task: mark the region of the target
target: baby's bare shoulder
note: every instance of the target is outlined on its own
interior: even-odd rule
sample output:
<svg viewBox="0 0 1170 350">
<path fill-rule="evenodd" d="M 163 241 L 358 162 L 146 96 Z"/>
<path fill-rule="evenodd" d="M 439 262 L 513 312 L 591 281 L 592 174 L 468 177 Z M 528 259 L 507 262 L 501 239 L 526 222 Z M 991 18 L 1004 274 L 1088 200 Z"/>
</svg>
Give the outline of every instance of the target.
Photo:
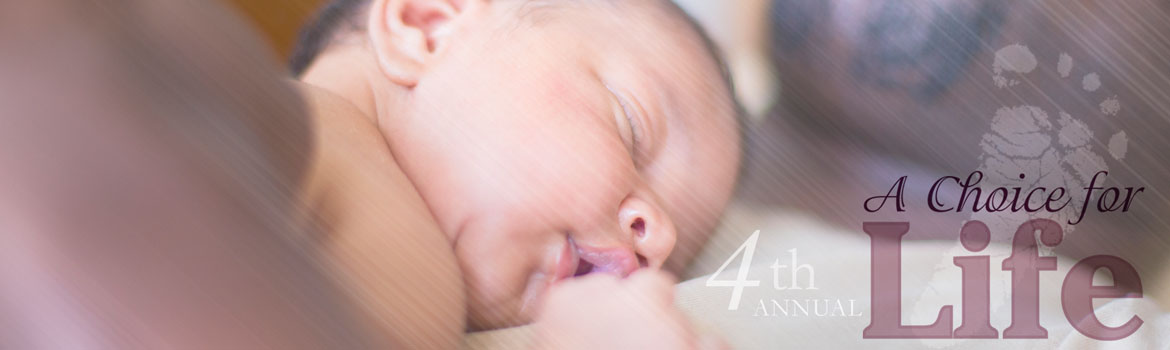
<svg viewBox="0 0 1170 350">
<path fill-rule="evenodd" d="M 463 333 L 465 316 L 464 287 L 451 244 L 439 228 L 419 194 L 396 162 L 378 128 L 354 106 L 339 97 L 308 86 L 304 90 L 312 114 L 314 141 L 310 172 L 305 185 L 306 200 L 325 232 L 321 240 L 327 258 L 338 273 L 338 279 L 364 306 L 377 333 L 388 335 L 393 342 L 408 348 L 433 347 L 440 344 L 456 347 Z"/>
</svg>

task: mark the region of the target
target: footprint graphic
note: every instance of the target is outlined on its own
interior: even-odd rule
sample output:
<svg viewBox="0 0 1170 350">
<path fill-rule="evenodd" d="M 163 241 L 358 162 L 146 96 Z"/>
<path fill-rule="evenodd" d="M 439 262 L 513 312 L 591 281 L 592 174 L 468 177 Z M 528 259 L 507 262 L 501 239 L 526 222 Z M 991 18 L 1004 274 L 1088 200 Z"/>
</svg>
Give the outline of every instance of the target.
<svg viewBox="0 0 1170 350">
<path fill-rule="evenodd" d="M 1086 199 L 1078 189 L 1084 188 L 1098 171 L 1109 171 L 1105 158 L 1099 155 L 1100 145 L 1094 137 L 1094 131 L 1079 119 L 1064 111 L 1057 111 L 1055 115 L 1032 104 L 999 108 L 992 119 L 990 130 L 982 138 L 980 145 L 982 152 L 980 169 L 984 174 L 984 184 L 1027 188 L 1044 187 L 1049 189 L 1060 187 L 1068 189 L 1073 201 L 1061 212 L 1014 213 L 1006 212 L 990 213 L 982 212 L 973 214 L 971 218 L 988 224 L 996 241 L 1007 242 L 1020 223 L 1033 218 L 1047 218 L 1061 223 L 1067 235 L 1076 228 L 1066 223 Z M 1004 46 L 996 52 L 993 68 L 993 79 L 999 88 L 1009 88 L 1019 84 L 1023 77 L 1037 68 L 1039 61 L 1028 47 L 1020 44 Z M 1105 145 L 1108 155 L 1119 161 L 1124 159 L 1129 141 L 1124 131 L 1117 131 Z M 1082 117 L 1113 117 L 1121 111 L 1121 104 L 1116 95 L 1103 99 L 1100 105 L 1101 116 L 1077 116 Z M 1090 95 L 1101 88 L 1102 82 L 1098 72 L 1088 72 L 1080 78 L 1081 89 Z M 1056 69 L 1062 78 L 1070 78 L 1075 68 L 1073 57 L 1063 52 L 1056 61 Z M 1043 203 L 1044 198 L 1035 198 L 1034 204 Z"/>
<path fill-rule="evenodd" d="M 1072 232 L 1075 227 L 1067 224 L 1084 201 L 1083 192 L 1075 190 L 1085 187 L 1097 172 L 1109 170 L 1105 160 L 1094 151 L 1093 132 L 1081 121 L 1064 112 L 1060 112 L 1058 118 L 1053 118 L 1045 111 L 1035 106 L 1026 105 L 1000 108 L 992 120 L 991 131 L 983 136 L 980 146 L 983 152 L 982 163 L 979 169 L 984 174 L 983 185 L 1018 186 L 1025 189 L 1040 187 L 1051 189 L 1059 187 L 1065 188 L 1072 201 L 1064 210 L 1053 213 L 1042 211 L 1034 213 L 1018 212 L 974 213 L 971 218 L 986 223 L 993 234 L 993 241 L 1008 242 L 1020 223 L 1033 218 L 1047 218 L 1061 223 L 1066 233 Z M 1035 206 L 1043 205 L 1045 199 L 1037 196 L 1031 204 Z"/>
<path fill-rule="evenodd" d="M 1129 141 L 1124 131 L 1116 131 L 1104 145 L 1095 136 L 1095 132 L 1078 118 L 1109 118 L 1121 112 L 1122 106 L 1116 95 L 1101 99 L 1099 116 L 1075 116 L 1063 111 L 1048 111 L 1033 105 L 1006 106 L 996 110 L 989 128 L 979 143 L 981 151 L 979 170 L 985 174 L 980 185 L 985 187 L 998 186 L 1029 188 L 1044 187 L 1048 189 L 1064 186 L 1073 200 L 1064 210 L 1054 213 L 1042 211 L 1034 213 L 1020 212 L 973 213 L 970 218 L 987 224 L 994 242 L 1009 242 L 1020 224 L 1033 218 L 1046 218 L 1061 223 L 1066 235 L 1072 233 L 1075 227 L 1067 224 L 1086 199 L 1081 191 L 1098 171 L 1108 171 L 1105 155 L 1119 161 L 1124 159 Z M 931 281 L 912 308 L 910 319 L 915 322 L 932 322 L 941 305 L 956 305 L 955 322 L 961 313 L 960 294 L 955 282 L 961 280 L 961 274 L 952 264 L 952 257 L 970 254 L 957 242 L 937 264 Z M 999 49 L 994 56 L 992 81 L 999 89 L 1010 89 L 1019 85 L 1027 76 L 1042 64 L 1028 47 L 1020 44 L 1012 44 Z M 1063 53 L 1053 62 L 1060 77 L 1080 86 L 1085 93 L 1093 96 L 1102 86 L 1101 76 L 1093 71 L 1080 75 L 1080 81 L 1074 81 L 1075 63 L 1070 55 Z M 991 296 L 991 310 L 1001 309 L 1009 299 L 1010 275 L 992 269 L 991 290 L 1000 292 Z M 951 346 L 959 340 L 948 342 L 933 342 L 928 344 L 935 347 Z M 1041 255 L 1052 255 L 1051 248 L 1041 246 Z M 1007 256 L 994 256 L 990 257 L 994 265 Z M 1045 198 L 1034 198 L 1033 205 L 1042 204 Z"/>
</svg>

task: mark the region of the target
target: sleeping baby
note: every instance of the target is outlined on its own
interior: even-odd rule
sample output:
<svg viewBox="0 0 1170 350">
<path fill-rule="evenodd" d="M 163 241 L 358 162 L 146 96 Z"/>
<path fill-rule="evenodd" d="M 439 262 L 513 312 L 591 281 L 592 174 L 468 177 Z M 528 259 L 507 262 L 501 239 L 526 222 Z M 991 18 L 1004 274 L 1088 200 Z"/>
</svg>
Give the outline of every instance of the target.
<svg viewBox="0 0 1170 350">
<path fill-rule="evenodd" d="M 702 342 L 672 304 L 672 282 L 662 270 L 679 271 L 712 231 L 734 188 L 741 153 L 737 111 L 725 73 L 709 42 L 687 16 L 668 0 L 619 1 L 453 0 L 339 0 L 327 6 L 303 34 L 292 64 L 313 116 L 314 151 L 301 195 L 322 234 L 318 239 L 339 280 L 364 309 L 374 332 L 406 348 L 455 347 L 463 332 L 535 323 L 541 348 L 574 347 L 694 348 Z"/>
</svg>

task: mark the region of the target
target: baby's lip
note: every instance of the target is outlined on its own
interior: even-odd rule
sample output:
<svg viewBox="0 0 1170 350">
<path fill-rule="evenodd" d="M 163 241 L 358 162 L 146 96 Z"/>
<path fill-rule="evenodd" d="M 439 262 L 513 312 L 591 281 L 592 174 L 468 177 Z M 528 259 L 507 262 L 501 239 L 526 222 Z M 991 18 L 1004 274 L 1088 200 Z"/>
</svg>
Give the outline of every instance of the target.
<svg viewBox="0 0 1170 350">
<path fill-rule="evenodd" d="M 637 259 L 631 249 L 613 248 L 606 249 L 577 245 L 573 239 L 569 237 L 564 245 L 554 267 L 554 279 L 550 282 L 555 283 L 566 279 L 593 273 L 602 273 L 611 274 L 623 278 L 631 273 L 639 267 Z"/>
<path fill-rule="evenodd" d="M 554 268 L 554 273 L 555 279 L 551 282 L 555 283 L 565 279 L 573 277 L 577 269 L 580 260 L 578 254 L 576 245 L 570 237 L 564 244 L 561 252 L 558 256 Z"/>
<path fill-rule="evenodd" d="M 623 278 L 639 268 L 639 264 L 636 256 L 632 249 L 621 247 L 610 247 L 606 248 L 582 246 L 578 246 L 578 250 L 577 255 L 581 256 L 575 275 L 582 275 L 592 273 L 602 273 L 614 275 Z"/>
</svg>

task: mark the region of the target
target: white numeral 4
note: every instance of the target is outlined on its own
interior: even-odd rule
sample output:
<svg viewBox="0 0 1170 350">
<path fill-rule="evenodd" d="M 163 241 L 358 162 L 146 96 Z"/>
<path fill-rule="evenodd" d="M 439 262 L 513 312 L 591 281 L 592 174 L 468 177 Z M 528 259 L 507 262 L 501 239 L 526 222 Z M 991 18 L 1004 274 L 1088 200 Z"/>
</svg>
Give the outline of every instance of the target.
<svg viewBox="0 0 1170 350">
<path fill-rule="evenodd" d="M 728 310 L 738 310 L 740 301 L 744 287 L 755 287 L 760 285 L 760 280 L 747 280 L 749 269 L 756 247 L 760 231 L 758 229 L 715 271 L 706 282 L 706 286 L 711 287 L 733 287 L 732 295 L 729 303 Z M 742 251 L 743 256 L 738 271 L 737 276 L 735 280 L 718 280 L 716 279 Z"/>
</svg>

